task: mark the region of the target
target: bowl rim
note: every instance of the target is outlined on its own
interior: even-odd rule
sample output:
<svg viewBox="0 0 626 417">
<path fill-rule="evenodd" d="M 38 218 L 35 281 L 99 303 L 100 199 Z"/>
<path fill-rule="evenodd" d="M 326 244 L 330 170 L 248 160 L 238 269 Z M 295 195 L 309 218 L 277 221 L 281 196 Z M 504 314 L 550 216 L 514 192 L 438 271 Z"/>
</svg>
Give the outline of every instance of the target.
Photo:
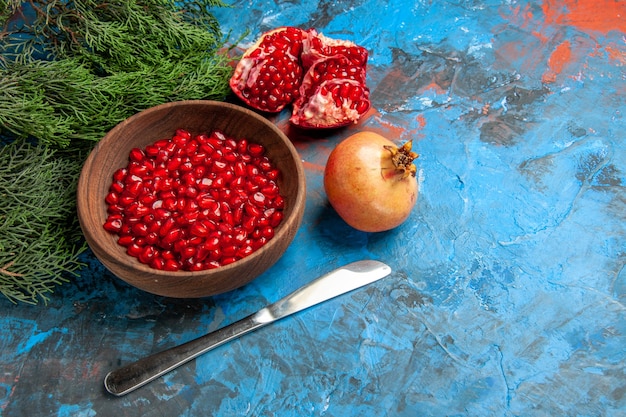
<svg viewBox="0 0 626 417">
<path fill-rule="evenodd" d="M 100 258 L 99 252 L 110 254 L 105 245 L 93 236 L 94 232 L 85 233 L 85 228 L 91 227 L 80 214 L 84 211 L 80 209 L 83 193 L 87 195 L 87 199 L 95 199 L 96 190 L 88 186 L 87 182 L 92 166 L 98 157 L 99 149 L 105 147 L 111 139 L 118 132 L 130 124 L 150 113 L 161 111 L 172 107 L 184 105 L 222 107 L 228 108 L 245 116 L 253 118 L 265 125 L 279 137 L 294 161 L 296 180 L 299 186 L 288 217 L 284 218 L 272 239 L 249 255 L 232 263 L 215 268 L 196 271 L 179 270 L 175 271 L 167 271 L 153 268 L 122 252 L 126 256 L 119 260 L 112 254 L 120 263 L 143 273 L 152 275 L 156 278 L 194 278 L 206 276 L 218 271 L 225 274 L 246 264 L 252 264 L 266 252 L 270 250 L 286 237 L 290 239 L 286 246 L 290 245 L 296 233 L 290 231 L 289 223 L 297 223 L 293 226 L 297 230 L 301 223 L 306 202 L 306 179 L 302 161 L 294 145 L 284 132 L 268 119 L 249 109 L 235 104 L 212 100 L 183 100 L 160 104 L 140 111 L 120 122 L 105 134 L 92 150 L 85 161 L 80 173 L 77 190 L 78 212 L 79 221 L 83 234 L 92 250 L 96 258 Z M 112 273 L 128 283 L 127 277 L 120 276 L 116 272 Z M 95 232 L 96 236 L 100 233 L 107 233 L 100 224 L 101 231 Z M 108 268 L 106 263 L 100 261 Z M 293 236 L 289 237 L 290 232 Z"/>
</svg>

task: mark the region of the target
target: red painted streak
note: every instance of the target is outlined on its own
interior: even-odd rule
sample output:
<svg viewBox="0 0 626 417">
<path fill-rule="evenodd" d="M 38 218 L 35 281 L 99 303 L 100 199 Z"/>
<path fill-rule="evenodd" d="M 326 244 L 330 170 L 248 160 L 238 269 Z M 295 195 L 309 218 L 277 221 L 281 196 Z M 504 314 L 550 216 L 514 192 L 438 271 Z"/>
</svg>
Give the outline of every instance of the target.
<svg viewBox="0 0 626 417">
<path fill-rule="evenodd" d="M 610 59 L 617 62 L 618 64 L 623 66 L 626 65 L 626 51 L 620 50 L 618 46 L 609 45 L 605 48 L 607 52 Z"/>
<path fill-rule="evenodd" d="M 550 56 L 548 60 L 548 70 L 543 76 L 542 80 L 544 83 L 548 83 L 556 81 L 556 77 L 560 74 L 564 67 L 572 60 L 572 56 L 571 45 L 569 41 L 564 41 L 556 47 Z"/>
<path fill-rule="evenodd" d="M 417 119 L 419 129 L 422 130 L 424 129 L 426 125 L 426 121 L 425 117 L 421 114 L 420 114 L 416 117 L 416 121 Z"/>
<path fill-rule="evenodd" d="M 545 19 L 545 23 L 550 24 L 562 25 L 575 27 L 582 31 L 593 31 L 605 34 L 614 30 L 626 33 L 626 2 L 622 0 L 545 0 L 542 7 Z"/>
</svg>

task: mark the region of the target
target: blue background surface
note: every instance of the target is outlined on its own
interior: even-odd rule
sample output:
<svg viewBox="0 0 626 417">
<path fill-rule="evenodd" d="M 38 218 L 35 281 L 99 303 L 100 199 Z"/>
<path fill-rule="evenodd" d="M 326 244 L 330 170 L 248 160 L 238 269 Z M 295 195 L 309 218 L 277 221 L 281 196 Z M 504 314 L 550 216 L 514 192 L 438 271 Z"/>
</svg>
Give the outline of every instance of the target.
<svg viewBox="0 0 626 417">
<path fill-rule="evenodd" d="M 234 40 L 250 29 L 240 48 L 246 48 L 264 31 L 283 25 L 316 28 L 327 36 L 353 40 L 370 50 L 368 77 L 373 109 L 357 126 L 322 134 L 298 132 L 289 127 L 287 110 L 272 119 L 293 139 L 305 165 L 308 189 L 305 219 L 293 244 L 277 264 L 241 290 L 199 300 L 166 299 L 133 289 L 110 274 L 91 255 L 81 276 L 57 290 L 48 306 L 15 305 L 0 299 L 0 414 L 8 416 L 363 416 L 626 416 L 626 154 L 625 145 L 626 41 L 626 3 L 605 0 L 485 1 L 315 1 L 232 1 L 233 8 L 215 11 L 223 28 Z M 394 231 L 375 234 L 359 233 L 345 224 L 328 205 L 322 186 L 323 167 L 330 150 L 347 135 L 366 128 L 401 142 L 414 138 L 421 195 L 409 220 Z M 101 381 L 109 370 L 241 319 L 335 267 L 364 257 L 386 261 L 395 272 L 380 282 L 293 316 L 214 350 L 145 387 L 120 399 L 106 394 Z"/>
</svg>

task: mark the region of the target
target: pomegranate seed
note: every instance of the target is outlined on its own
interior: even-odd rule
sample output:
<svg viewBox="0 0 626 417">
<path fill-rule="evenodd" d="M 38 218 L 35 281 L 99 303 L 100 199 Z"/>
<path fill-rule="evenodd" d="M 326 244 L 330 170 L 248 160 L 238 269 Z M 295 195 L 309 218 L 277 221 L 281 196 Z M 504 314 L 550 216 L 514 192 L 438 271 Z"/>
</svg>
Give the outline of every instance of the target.
<svg viewBox="0 0 626 417">
<path fill-rule="evenodd" d="M 147 234 L 145 238 L 146 244 L 153 246 L 157 245 L 159 241 L 159 238 L 158 233 L 154 232 L 151 232 Z"/>
<path fill-rule="evenodd" d="M 273 182 L 269 182 L 269 183 L 261 188 L 261 193 L 267 197 L 273 198 L 279 195 L 279 189 L 277 185 Z"/>
<path fill-rule="evenodd" d="M 128 246 L 126 251 L 128 255 L 135 257 L 139 257 L 142 252 L 143 252 L 143 248 L 135 242 L 133 242 Z"/>
<path fill-rule="evenodd" d="M 119 201 L 119 194 L 115 192 L 109 192 L 105 198 L 106 203 L 110 205 L 116 205 Z"/>
<path fill-rule="evenodd" d="M 120 181 L 114 181 L 109 188 L 109 191 L 112 192 L 119 194 L 121 194 L 124 190 L 124 183 Z"/>
<path fill-rule="evenodd" d="M 364 100 L 359 100 L 357 103 L 355 108 L 359 114 L 363 114 L 367 111 L 368 111 L 370 107 L 370 103 Z"/>
<path fill-rule="evenodd" d="M 275 211 L 270 217 L 270 225 L 275 228 L 282 222 L 283 216 L 283 212 L 281 211 Z"/>
<path fill-rule="evenodd" d="M 269 180 L 264 176 L 262 175 L 256 175 L 252 177 L 252 182 L 261 187 L 267 184 Z"/>
<path fill-rule="evenodd" d="M 158 154 L 160 149 L 155 145 L 157 144 L 151 144 L 153 145 L 148 145 L 145 149 L 145 153 L 148 157 L 153 158 L 155 158 Z"/>
<path fill-rule="evenodd" d="M 126 194 L 122 194 L 118 199 L 119 204 L 126 207 L 130 206 L 131 204 L 135 202 L 135 197 L 132 195 Z"/>
<path fill-rule="evenodd" d="M 139 162 L 143 161 L 145 159 L 146 155 L 142 149 L 136 148 L 134 148 L 130 150 L 129 159 L 130 161 Z"/>
<path fill-rule="evenodd" d="M 253 177 L 259 174 L 259 168 L 254 165 L 248 165 L 247 168 L 247 173 L 249 177 Z"/>
<path fill-rule="evenodd" d="M 177 157 L 172 158 L 167 161 L 166 166 L 167 171 L 173 171 L 179 168 L 182 163 L 183 162 L 182 157 L 177 156 Z"/>
<path fill-rule="evenodd" d="M 265 205 L 266 200 L 266 196 L 261 192 L 255 192 L 252 197 L 250 201 L 258 207 L 264 207 Z"/>
<path fill-rule="evenodd" d="M 183 160 L 179 168 L 181 172 L 189 172 L 193 170 L 194 166 L 192 162 L 188 159 L 183 159 Z"/>
<path fill-rule="evenodd" d="M 199 147 L 199 145 L 198 141 L 194 139 L 190 139 L 185 146 L 185 151 L 186 155 L 190 156 L 190 157 L 197 154 L 197 151 Z"/>
<path fill-rule="evenodd" d="M 136 236 L 145 236 L 149 233 L 147 224 L 142 222 L 138 222 L 134 224 L 133 223 L 132 229 L 131 227 L 132 233 Z"/>
<path fill-rule="evenodd" d="M 130 164 L 129 162 L 129 175 L 137 177 L 140 179 L 144 177 L 149 173 L 149 169 L 146 165 L 135 162 L 131 162 Z"/>
<path fill-rule="evenodd" d="M 158 255 L 155 255 L 155 256 L 151 261 L 149 265 L 154 269 L 163 270 L 165 265 L 165 261 L 162 257 L 158 257 Z"/>
<path fill-rule="evenodd" d="M 193 257 L 196 253 L 197 251 L 196 247 L 187 244 L 178 250 L 183 260 L 184 259 L 189 259 Z"/>
<path fill-rule="evenodd" d="M 138 258 L 142 263 L 146 264 L 150 264 L 157 254 L 157 253 L 156 249 L 152 246 L 145 246 L 142 251 L 138 256 Z"/>
<path fill-rule="evenodd" d="M 128 247 L 129 246 L 135 241 L 135 238 L 131 235 L 121 235 L 118 240 L 118 244 L 120 244 L 122 246 Z"/>
<path fill-rule="evenodd" d="M 161 238 L 165 237 L 174 227 L 176 224 L 176 220 L 172 217 L 170 217 L 165 220 L 160 228 L 158 233 Z"/>
<path fill-rule="evenodd" d="M 264 216 L 259 218 L 257 223 L 258 227 L 262 229 L 268 226 L 269 226 L 270 222 L 268 218 Z"/>
<path fill-rule="evenodd" d="M 194 199 L 196 198 L 198 194 L 198 190 L 196 187 L 190 186 L 185 188 L 184 193 L 187 198 Z M 196 200 L 191 200 L 194 201 Z"/>
<path fill-rule="evenodd" d="M 244 205 L 244 210 L 247 215 L 251 217 L 257 218 L 261 216 L 262 212 L 261 211 L 255 204 L 249 202 L 245 204 Z"/>
<path fill-rule="evenodd" d="M 258 222 L 258 218 L 255 216 L 247 216 L 249 217 L 244 217 L 244 219 L 242 222 L 242 226 L 245 231 L 249 233 L 252 233 L 256 228 Z"/>
<path fill-rule="evenodd" d="M 256 237 L 254 243 L 255 250 L 261 247 L 267 243 L 267 238 L 263 237 Z"/>
<path fill-rule="evenodd" d="M 220 176 L 213 179 L 212 187 L 215 189 L 219 189 L 224 188 L 226 184 L 224 178 Z"/>
<path fill-rule="evenodd" d="M 233 219 L 233 223 L 236 225 L 240 225 L 242 222 L 244 213 L 244 209 L 243 204 L 241 204 L 233 210 L 233 214 L 232 215 Z"/>
<path fill-rule="evenodd" d="M 125 168 L 120 168 L 114 172 L 113 177 L 114 182 L 123 182 L 127 175 L 127 169 Z"/>
<path fill-rule="evenodd" d="M 218 224 L 218 231 L 222 232 L 222 240 L 228 241 L 233 230 L 233 226 L 228 223 L 223 222 Z"/>
<path fill-rule="evenodd" d="M 108 216 L 107 220 L 104 225 L 104 228 L 108 231 L 112 233 L 117 233 L 121 230 L 123 223 L 122 216 L 120 215 L 114 214 Z"/>
<path fill-rule="evenodd" d="M 239 157 L 237 153 L 236 152 L 228 151 L 230 152 L 226 152 L 223 157 L 226 162 L 231 163 L 238 161 Z"/>
<path fill-rule="evenodd" d="M 168 271 L 177 271 L 181 269 L 181 267 L 179 263 L 173 259 L 167 259 L 164 263 L 162 269 Z"/>
<path fill-rule="evenodd" d="M 210 261 L 203 264 L 203 266 L 204 269 L 213 269 L 218 267 L 221 266 L 219 262 L 215 261 Z"/>
<path fill-rule="evenodd" d="M 262 170 L 260 171 L 266 172 L 270 171 L 273 167 L 273 166 L 267 157 L 264 156 L 257 164 L 257 166 Z"/>
<path fill-rule="evenodd" d="M 236 254 L 238 250 L 238 247 L 234 245 L 226 245 L 222 250 L 222 255 L 226 257 L 234 257 Z"/>
<path fill-rule="evenodd" d="M 248 152 L 253 156 L 261 156 L 264 154 L 265 150 L 263 146 L 258 144 L 252 143 L 251 142 L 248 146 Z"/>
<path fill-rule="evenodd" d="M 207 193 L 201 193 L 197 198 L 197 202 L 199 207 L 205 209 L 214 209 L 218 206 L 218 202 L 213 198 L 213 196 Z"/>
<path fill-rule="evenodd" d="M 265 226 L 261 231 L 262 236 L 269 240 L 270 239 L 274 237 L 274 231 L 273 227 L 269 226 Z"/>
<path fill-rule="evenodd" d="M 258 191 L 259 190 L 259 186 L 253 182 L 252 181 L 248 181 L 245 185 L 245 191 L 246 189 L 247 193 L 252 194 Z"/>
<path fill-rule="evenodd" d="M 190 138 L 189 134 L 184 134 L 182 135 L 177 132 L 173 138 L 172 137 L 172 142 L 176 144 L 179 148 L 184 148 L 188 142 Z"/>
<path fill-rule="evenodd" d="M 242 161 L 236 161 L 234 165 L 233 166 L 234 173 L 236 178 L 241 178 L 245 176 L 247 171 L 246 167 L 246 163 Z"/>
<path fill-rule="evenodd" d="M 182 137 L 186 139 L 190 139 L 191 138 L 191 134 L 188 130 L 181 128 L 175 130 L 175 135 L 178 136 Z"/>
<path fill-rule="evenodd" d="M 160 207 L 162 202 L 161 200 L 157 200 L 153 205 L 153 213 L 156 220 L 163 220 L 167 218 L 171 217 L 171 211 L 168 210 Z"/>
<path fill-rule="evenodd" d="M 195 222 L 191 225 L 190 229 L 190 233 L 195 236 L 205 237 L 209 235 L 210 231 L 203 222 Z"/>
<path fill-rule="evenodd" d="M 279 209 L 284 209 L 285 203 L 284 199 L 283 197 L 279 195 L 273 201 L 272 207 Z"/>
<path fill-rule="evenodd" d="M 201 133 L 197 135 L 196 134 L 195 139 L 201 144 L 203 144 L 207 143 L 209 135 L 208 137 L 208 135 L 204 133 Z"/>
<path fill-rule="evenodd" d="M 241 247 L 237 253 L 237 257 L 242 258 L 243 258 L 253 253 L 254 251 L 254 249 L 252 245 L 245 245 Z"/>
<path fill-rule="evenodd" d="M 227 257 L 223 258 L 221 264 L 223 265 L 227 265 L 236 262 L 238 259 L 236 257 L 232 256 L 233 257 Z"/>
<path fill-rule="evenodd" d="M 161 257 L 165 260 L 175 260 L 176 256 L 171 250 L 165 249 L 163 250 L 161 250 Z"/>
<path fill-rule="evenodd" d="M 200 271 L 206 269 L 204 265 L 201 261 L 197 261 L 199 262 L 195 262 L 188 265 L 188 270 L 191 271 Z"/>
<path fill-rule="evenodd" d="M 162 238 L 161 242 L 166 245 L 169 246 L 173 245 L 176 241 L 180 239 L 182 235 L 183 234 L 181 229 L 176 227 L 177 228 L 171 228 Z"/>
<path fill-rule="evenodd" d="M 245 139 L 240 139 L 237 143 L 236 150 L 237 148 L 237 152 L 241 154 L 246 153 L 247 148 L 248 144 L 248 141 L 244 138 Z"/>
<path fill-rule="evenodd" d="M 124 208 L 121 205 L 117 204 L 115 205 L 109 205 L 107 208 L 107 213 L 112 214 L 121 214 L 124 212 Z"/>
<path fill-rule="evenodd" d="M 150 213 L 151 209 L 151 208 L 141 204 L 139 202 L 135 202 L 137 203 L 134 203 L 133 207 L 135 207 L 134 214 L 138 217 L 142 217 Z"/>
<path fill-rule="evenodd" d="M 139 195 L 142 191 L 143 187 L 143 185 L 141 181 L 133 181 L 127 184 L 126 184 L 124 193 L 129 196 L 135 197 Z"/>
<path fill-rule="evenodd" d="M 215 172 L 222 172 L 226 170 L 228 168 L 228 164 L 224 161 L 220 160 L 215 160 L 212 167 Z"/>
<path fill-rule="evenodd" d="M 267 178 L 274 181 L 278 179 L 279 175 L 279 171 L 276 169 L 270 169 L 266 174 Z"/>
<path fill-rule="evenodd" d="M 210 236 L 210 237 L 206 239 L 204 244 L 203 246 L 206 250 L 211 251 L 218 249 L 220 244 L 220 240 L 218 236 Z"/>
<path fill-rule="evenodd" d="M 162 207 L 167 210 L 171 211 L 175 211 L 177 209 L 178 201 L 175 197 L 170 197 L 163 200 L 162 201 Z"/>
</svg>

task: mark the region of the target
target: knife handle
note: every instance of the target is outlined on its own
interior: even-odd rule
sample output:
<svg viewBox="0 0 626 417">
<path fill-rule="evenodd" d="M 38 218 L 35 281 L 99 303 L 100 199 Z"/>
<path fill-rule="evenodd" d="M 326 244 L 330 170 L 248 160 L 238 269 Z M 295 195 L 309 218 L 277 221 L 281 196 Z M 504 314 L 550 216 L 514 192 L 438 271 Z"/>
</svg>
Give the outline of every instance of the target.
<svg viewBox="0 0 626 417">
<path fill-rule="evenodd" d="M 259 313 L 256 313 L 215 331 L 185 343 L 154 354 L 115 370 L 107 374 L 104 380 L 105 389 L 113 395 L 122 396 L 150 382 L 212 349 L 269 323 L 267 320 L 259 320 Z"/>
</svg>

